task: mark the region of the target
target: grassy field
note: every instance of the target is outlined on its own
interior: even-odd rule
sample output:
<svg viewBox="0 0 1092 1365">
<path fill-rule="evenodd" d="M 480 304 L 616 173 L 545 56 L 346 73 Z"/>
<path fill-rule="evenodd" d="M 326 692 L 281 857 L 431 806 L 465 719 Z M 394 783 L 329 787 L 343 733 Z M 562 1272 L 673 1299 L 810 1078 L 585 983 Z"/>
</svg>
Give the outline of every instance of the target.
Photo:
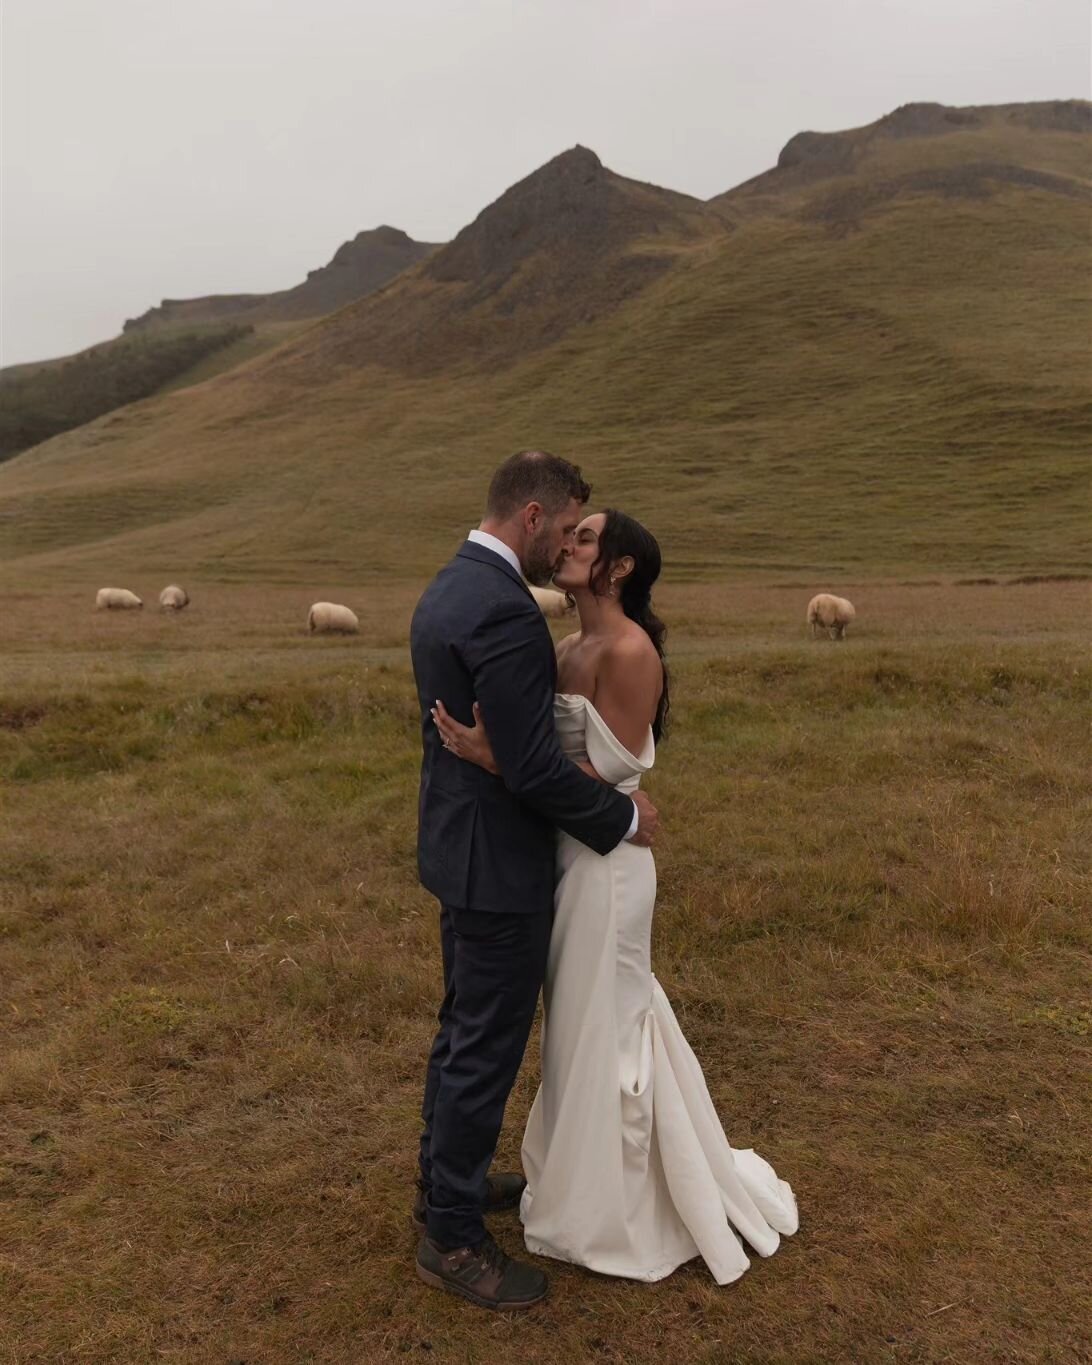
<svg viewBox="0 0 1092 1365">
<path fill-rule="evenodd" d="M 195 604 L 181 617 L 93 614 L 93 585 L 6 593 L 0 639 L 0 1359 L 11 1362 L 372 1363 L 381 1361 L 799 1364 L 803 1362 L 1077 1362 L 1092 1353 L 1081 1215 L 1087 1212 L 1089 858 L 1092 836 L 1087 582 L 915 586 L 844 576 L 823 584 L 673 583 L 660 595 L 675 669 L 675 728 L 648 786 L 663 813 L 654 958 L 735 1146 L 755 1146 L 797 1190 L 802 1230 L 732 1287 L 717 1289 L 699 1262 L 650 1287 L 553 1267 L 551 1300 L 522 1319 L 487 1316 L 418 1284 L 407 1217 L 422 1072 L 440 980 L 435 906 L 416 884 L 413 853 L 418 746 L 405 640 L 416 584 L 379 590 L 341 579 L 307 589 L 189 582 Z M 846 592 L 858 605 L 859 629 L 844 646 L 808 640 L 802 618 L 812 585 Z M 324 595 L 350 603 L 363 619 L 358 640 L 308 639 L 306 605 Z M 500 1159 L 512 1166 L 537 1073 L 533 1047 L 509 1110 Z M 519 1249 L 518 1224 L 497 1220 L 501 1243 Z"/>
</svg>

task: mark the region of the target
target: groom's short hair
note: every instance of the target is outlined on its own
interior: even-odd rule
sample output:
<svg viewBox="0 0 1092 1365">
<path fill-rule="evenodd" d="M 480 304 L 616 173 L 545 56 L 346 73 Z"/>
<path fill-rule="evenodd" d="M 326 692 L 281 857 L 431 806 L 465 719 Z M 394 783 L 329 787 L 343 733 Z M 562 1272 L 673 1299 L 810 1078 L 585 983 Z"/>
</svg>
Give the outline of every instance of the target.
<svg viewBox="0 0 1092 1365">
<path fill-rule="evenodd" d="M 494 472 L 487 496 L 486 513 L 489 518 L 505 521 L 531 501 L 539 502 L 549 516 L 557 515 L 573 498 L 581 504 L 587 504 L 591 490 L 577 466 L 546 451 L 526 450 L 512 455 Z"/>
</svg>

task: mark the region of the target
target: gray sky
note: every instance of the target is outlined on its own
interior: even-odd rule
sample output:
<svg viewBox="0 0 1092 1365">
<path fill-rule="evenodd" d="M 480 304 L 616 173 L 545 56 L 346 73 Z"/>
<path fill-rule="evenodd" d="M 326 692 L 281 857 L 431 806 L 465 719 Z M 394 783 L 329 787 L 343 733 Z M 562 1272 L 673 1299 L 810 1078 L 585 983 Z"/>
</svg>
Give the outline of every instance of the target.
<svg viewBox="0 0 1092 1365">
<path fill-rule="evenodd" d="M 910 100 L 973 104 L 1089 96 L 1091 19 L 1085 0 L 390 0 L 2 0 L 2 362 L 8 364 L 70 352 L 118 333 L 124 320 L 169 297 L 290 287 L 359 230 L 387 222 L 422 240 L 447 240 L 500 192 L 561 150 L 581 141 L 617 172 L 708 198 L 773 165 L 783 144 L 798 130 L 857 127 Z"/>
</svg>

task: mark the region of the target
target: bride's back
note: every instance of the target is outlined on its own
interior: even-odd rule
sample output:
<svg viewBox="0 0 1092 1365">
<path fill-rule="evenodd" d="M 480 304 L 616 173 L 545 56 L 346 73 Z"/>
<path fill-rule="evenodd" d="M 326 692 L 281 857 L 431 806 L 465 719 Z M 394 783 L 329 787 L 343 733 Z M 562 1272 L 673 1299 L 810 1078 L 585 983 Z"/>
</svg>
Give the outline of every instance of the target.
<svg viewBox="0 0 1092 1365">
<path fill-rule="evenodd" d="M 558 677 L 556 690 L 566 694 L 583 696 L 591 701 L 613 734 L 630 752 L 640 754 L 644 745 L 647 729 L 655 718 L 663 687 L 663 667 L 659 656 L 644 628 L 625 618 L 616 631 L 591 634 L 580 631 L 560 641 L 557 648 Z"/>
</svg>

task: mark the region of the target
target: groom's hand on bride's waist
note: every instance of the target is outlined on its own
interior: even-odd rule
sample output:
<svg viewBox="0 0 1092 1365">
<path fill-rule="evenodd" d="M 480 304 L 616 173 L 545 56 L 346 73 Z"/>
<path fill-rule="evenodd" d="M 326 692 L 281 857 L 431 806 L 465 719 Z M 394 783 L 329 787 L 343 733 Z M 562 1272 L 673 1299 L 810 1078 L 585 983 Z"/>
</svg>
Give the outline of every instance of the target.
<svg viewBox="0 0 1092 1365">
<path fill-rule="evenodd" d="M 637 791 L 632 798 L 637 810 L 637 828 L 629 838 L 629 842 L 641 847 L 649 847 L 658 831 L 659 817 L 657 809 L 643 792 Z"/>
</svg>

